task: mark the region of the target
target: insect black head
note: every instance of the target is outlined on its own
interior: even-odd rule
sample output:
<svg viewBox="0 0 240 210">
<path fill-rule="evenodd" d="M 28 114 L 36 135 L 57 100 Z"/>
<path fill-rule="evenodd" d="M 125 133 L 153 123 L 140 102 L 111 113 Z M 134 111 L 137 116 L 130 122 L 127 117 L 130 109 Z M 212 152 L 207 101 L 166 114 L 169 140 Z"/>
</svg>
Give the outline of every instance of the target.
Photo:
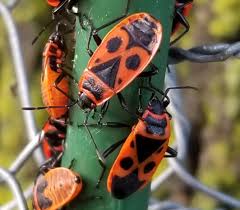
<svg viewBox="0 0 240 210">
<path fill-rule="evenodd" d="M 90 110 L 94 109 L 96 105 L 93 103 L 93 102 L 85 93 L 81 92 L 80 94 L 79 92 L 79 98 L 78 105 L 79 105 L 81 109 L 85 110 L 89 109 Z"/>
<path fill-rule="evenodd" d="M 167 100 L 162 101 L 160 100 L 156 97 L 155 97 L 149 102 L 148 107 L 148 109 L 155 114 L 161 114 L 165 112 L 165 110 L 169 103 Z"/>
</svg>

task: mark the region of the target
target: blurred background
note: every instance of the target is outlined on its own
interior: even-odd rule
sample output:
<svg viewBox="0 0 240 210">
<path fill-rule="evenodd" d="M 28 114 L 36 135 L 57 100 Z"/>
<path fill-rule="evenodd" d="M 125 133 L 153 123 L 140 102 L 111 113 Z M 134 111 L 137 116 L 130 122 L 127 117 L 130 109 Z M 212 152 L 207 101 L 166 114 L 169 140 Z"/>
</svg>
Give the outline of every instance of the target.
<svg viewBox="0 0 240 210">
<path fill-rule="evenodd" d="M 180 85 L 192 85 L 200 89 L 197 94 L 191 94 L 187 91 L 183 92 L 185 111 L 192 125 L 191 137 L 188 151 L 189 155 L 187 166 L 193 175 L 207 185 L 240 199 L 240 168 L 239 164 L 240 158 L 239 152 L 240 144 L 240 93 L 240 80 L 239 76 L 240 60 L 229 60 L 223 63 L 193 64 L 186 62 L 176 66 Z M 17 86 L 13 69 L 12 58 L 10 51 L 6 30 L 1 17 L 0 22 L 0 81 L 1 87 L 0 96 L 1 100 L 0 107 L 0 165 L 7 168 L 13 161 L 27 143 L 23 125 L 21 110 L 16 91 Z M 181 47 L 186 48 L 209 43 L 240 41 L 240 0 L 214 0 L 210 1 L 204 0 L 195 0 L 191 14 L 189 18 L 191 28 L 189 33 L 177 44 Z M 27 68 L 32 101 L 32 105 L 41 105 L 40 88 L 40 80 L 42 53 L 43 48 L 52 30 L 50 26 L 33 47 L 31 41 L 41 29 L 51 19 L 51 11 L 45 1 L 32 1 L 22 0 L 13 12 L 19 30 L 25 62 Z M 200 192 L 194 191 L 174 176 L 162 185 L 158 192 L 153 193 L 156 198 L 165 199 L 172 199 L 187 206 L 210 210 L 223 205 Z M 33 174 L 37 172 L 37 167 L 31 159 L 24 168 L 18 173 L 17 177 L 24 188 L 33 182 Z M 0 206 L 12 198 L 10 191 L 1 184 L 0 189 Z M 47 118 L 46 111 L 34 112 L 39 130 Z M 166 164 L 166 160 L 159 170 L 163 170 Z M 227 207 L 224 209 L 232 209 Z"/>
</svg>

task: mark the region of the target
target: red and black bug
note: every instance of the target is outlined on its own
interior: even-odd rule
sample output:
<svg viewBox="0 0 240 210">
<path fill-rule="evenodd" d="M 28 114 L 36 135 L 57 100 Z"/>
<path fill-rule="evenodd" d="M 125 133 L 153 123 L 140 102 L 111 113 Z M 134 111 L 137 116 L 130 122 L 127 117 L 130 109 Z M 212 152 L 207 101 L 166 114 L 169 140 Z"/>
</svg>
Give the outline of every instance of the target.
<svg viewBox="0 0 240 210">
<path fill-rule="evenodd" d="M 49 39 L 44 49 L 43 56 L 43 66 L 41 80 L 41 85 L 42 97 L 44 105 L 47 106 L 65 105 L 68 104 L 68 96 L 66 95 L 69 89 L 68 80 L 64 72 L 63 68 L 63 64 L 66 56 L 65 51 L 64 41 L 63 37 L 58 30 L 52 34 Z M 58 108 L 60 109 L 47 109 L 49 116 L 56 119 L 62 117 L 67 114 L 68 109 Z"/>
<path fill-rule="evenodd" d="M 59 209 L 66 205 L 72 200 L 81 192 L 82 188 L 82 180 L 79 174 L 67 168 L 61 167 L 57 167 L 47 171 L 44 175 L 39 175 L 36 180 L 33 190 L 33 206 L 35 210 L 54 210 Z"/>
<path fill-rule="evenodd" d="M 42 146 L 43 152 L 46 159 L 53 158 L 51 157 L 58 156 L 64 150 L 64 146 L 63 145 L 65 140 L 66 134 L 66 124 L 65 119 L 55 119 L 49 118 L 47 122 L 45 124 L 42 130 L 43 132 L 44 138 L 43 136 Z"/>
<path fill-rule="evenodd" d="M 72 78 L 72 76 L 68 73 L 66 69 L 71 69 L 65 65 L 65 60 L 67 53 L 67 49 L 65 45 L 64 38 L 60 31 L 60 27 L 61 23 L 59 23 L 56 28 L 55 32 L 51 34 L 45 47 L 43 53 L 42 67 L 41 82 L 41 86 L 42 98 L 44 106 L 42 107 L 24 107 L 23 110 L 28 110 L 47 109 L 48 115 L 49 113 L 50 118 L 57 119 L 67 117 L 68 113 L 68 106 L 69 98 L 72 98 L 68 94 L 69 90 L 68 77 Z"/>
<path fill-rule="evenodd" d="M 179 89 L 188 88 L 197 89 L 189 86 L 184 86 L 182 87 L 169 87 L 164 93 L 156 88 L 147 88 L 147 89 L 155 92 L 148 104 L 147 108 L 139 119 L 137 124 L 132 127 L 132 131 L 126 139 L 116 143 L 107 149 L 103 154 L 104 159 L 117 147 L 123 143 L 123 145 L 110 171 L 107 182 L 107 189 L 115 198 L 122 199 L 145 187 L 152 179 L 153 175 L 161 161 L 165 157 L 176 157 L 177 153 L 175 150 L 168 146 L 171 133 L 170 128 L 170 123 L 171 115 L 167 112 L 166 108 L 169 104 L 170 100 L 167 94 L 170 89 Z M 155 94 L 157 90 L 164 97 L 160 100 Z"/>
<path fill-rule="evenodd" d="M 88 47 L 91 57 L 85 70 L 81 76 L 78 84 L 79 92 L 79 96 L 78 103 L 81 108 L 91 110 L 98 106 L 102 105 L 115 95 L 116 95 L 134 80 L 150 64 L 160 45 L 162 36 L 162 27 L 160 21 L 146 13 L 137 13 L 127 17 L 121 21 L 111 30 L 108 33 L 101 42 L 98 42 L 99 46 L 92 55 L 89 45 L 91 37 L 89 38 Z M 106 24 L 96 29 L 92 30 L 92 32 L 94 39 L 99 41 L 101 37 L 98 37 L 97 32 L 110 24 Z M 117 22 L 119 18 L 114 21 Z M 157 66 L 153 69 L 156 70 Z"/>
<path fill-rule="evenodd" d="M 185 30 L 175 39 L 171 42 L 171 45 L 175 43 L 188 32 L 190 27 L 188 22 L 186 18 L 189 14 L 191 9 L 192 9 L 193 0 L 176 0 L 175 4 L 175 8 L 173 21 L 172 28 L 172 34 L 173 34 L 178 30 L 181 25 L 184 26 Z"/>
</svg>

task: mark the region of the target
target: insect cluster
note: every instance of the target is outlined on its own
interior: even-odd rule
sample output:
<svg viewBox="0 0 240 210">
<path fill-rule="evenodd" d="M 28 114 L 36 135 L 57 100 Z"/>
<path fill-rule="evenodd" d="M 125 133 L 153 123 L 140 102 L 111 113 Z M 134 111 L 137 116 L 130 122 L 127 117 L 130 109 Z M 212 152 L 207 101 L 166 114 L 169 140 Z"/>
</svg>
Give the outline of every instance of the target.
<svg viewBox="0 0 240 210">
<path fill-rule="evenodd" d="M 74 0 L 47 0 L 48 4 L 53 7 L 53 22 L 57 22 L 55 31 L 50 36 L 44 49 L 41 82 L 43 107 L 24 107 L 23 110 L 46 109 L 50 117 L 42 128 L 43 138 L 42 147 L 46 162 L 40 167 L 40 171 L 36 179 L 33 191 L 33 205 L 36 210 L 44 209 L 48 210 L 62 208 L 78 195 L 82 189 L 83 185 L 80 175 L 72 170 L 73 160 L 69 168 L 60 167 L 61 158 L 64 151 L 64 145 L 68 122 L 68 109 L 76 105 L 86 113 L 86 118 L 82 126 L 86 128 L 95 146 L 96 151 L 102 170 L 96 187 L 98 187 L 106 169 L 105 160 L 115 149 L 121 146 L 120 151 L 111 168 L 107 181 L 107 188 L 111 195 L 118 199 L 123 199 L 143 188 L 150 182 L 157 167 L 164 157 L 176 157 L 177 152 L 169 146 L 171 116 L 166 109 L 170 102 L 167 93 L 172 89 L 193 88 L 189 86 L 167 88 L 165 92 L 152 85 L 150 78 L 159 72 L 158 67 L 153 64 L 152 60 L 160 47 L 162 38 L 162 23 L 150 14 L 144 12 L 128 14 L 128 10 L 131 0 L 127 1 L 125 13 L 120 17 L 107 23 L 102 26 L 95 28 L 89 19 L 90 34 L 87 46 L 87 51 L 90 56 L 89 61 L 79 80 L 74 79 L 71 73 L 71 67 L 67 66 L 66 59 L 68 51 L 64 36 L 74 31 L 74 27 L 70 30 L 66 30 L 66 24 L 61 20 L 64 12 L 64 18 L 78 15 L 80 19 L 82 16 L 75 8 L 78 1 Z M 148 77 L 148 86 L 139 87 L 139 110 L 142 110 L 141 100 L 142 90 L 149 91 L 152 95 L 145 110 L 134 114 L 138 117 L 138 122 L 132 125 L 132 130 L 126 138 L 108 147 L 104 152 L 100 153 L 88 127 L 88 117 L 91 112 L 95 113 L 97 106 L 102 108 L 96 125 L 115 126 L 126 126 L 120 123 L 102 123 L 103 118 L 109 107 L 109 102 L 113 96 L 117 95 L 120 103 L 124 110 L 129 111 L 121 92 L 127 86 L 138 77 Z M 182 24 L 186 29 L 170 43 L 173 44 L 181 38 L 190 28 L 186 18 L 192 5 L 192 0 L 176 0 L 175 7 L 172 34 L 176 32 Z M 79 90 L 77 100 L 69 94 L 69 81 L 73 81 Z M 100 30 L 115 23 L 117 23 L 102 40 L 98 34 Z M 99 47 L 94 51 L 89 48 L 92 37 Z M 151 70 L 143 71 L 150 65 Z M 67 24 L 73 25 L 69 20 Z"/>
</svg>

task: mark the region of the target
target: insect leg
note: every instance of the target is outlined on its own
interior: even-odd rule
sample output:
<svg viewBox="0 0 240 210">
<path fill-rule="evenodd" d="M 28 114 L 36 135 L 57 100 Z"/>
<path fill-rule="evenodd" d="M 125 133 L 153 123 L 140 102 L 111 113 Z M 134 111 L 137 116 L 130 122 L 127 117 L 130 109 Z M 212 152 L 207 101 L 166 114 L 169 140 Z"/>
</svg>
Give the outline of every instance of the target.
<svg viewBox="0 0 240 210">
<path fill-rule="evenodd" d="M 64 74 L 66 73 L 61 73 L 57 78 L 54 83 L 53 86 L 54 87 L 68 98 L 72 101 L 76 101 L 74 98 L 60 88 L 58 85 L 66 75 Z"/>
<path fill-rule="evenodd" d="M 102 105 L 101 110 L 99 116 L 98 122 L 96 123 L 100 124 L 102 120 L 108 109 L 110 102 L 108 101 L 106 102 Z"/>
<path fill-rule="evenodd" d="M 36 44 L 35 43 L 41 35 L 52 23 L 56 22 L 56 20 L 54 19 L 50 21 L 41 29 L 41 30 L 38 34 L 32 41 L 32 45 Z"/>
<path fill-rule="evenodd" d="M 105 158 L 106 158 L 120 146 L 126 141 L 126 138 L 123 139 L 113 144 L 105 150 L 104 149 L 103 156 Z"/>
<path fill-rule="evenodd" d="M 88 41 L 87 48 L 88 53 L 90 57 L 92 56 L 93 52 L 90 48 L 89 45 L 90 47 L 91 38 L 93 37 L 95 42 L 98 46 L 100 45 L 102 40 L 101 39 L 98 34 L 98 32 L 107 27 L 117 22 L 123 18 L 127 16 L 129 8 L 130 0 L 127 0 L 127 4 L 123 15 L 119 17 L 115 18 L 115 19 L 108 22 L 97 28 L 94 28 L 92 22 L 90 22 L 91 26 L 91 29 Z"/>
<path fill-rule="evenodd" d="M 150 77 L 155 75 L 159 72 L 159 68 L 155 65 L 152 63 L 149 64 L 151 68 L 151 70 L 146 72 L 142 72 L 142 73 L 137 76 L 139 77 Z"/>
<path fill-rule="evenodd" d="M 52 15 L 55 16 L 58 12 L 59 11 L 65 8 L 65 4 L 66 6 L 69 0 L 64 0 L 61 4 L 52 11 Z"/>
<path fill-rule="evenodd" d="M 127 0 L 127 4 L 123 15 L 119 17 L 118 17 L 115 19 L 110 21 L 95 29 L 93 29 L 93 35 L 96 34 L 101 30 L 113 24 L 126 17 L 128 13 L 130 1 L 132 0 Z"/>
<path fill-rule="evenodd" d="M 183 14 L 181 12 L 182 9 L 189 4 L 193 2 L 194 1 L 190 1 L 186 3 L 176 9 L 176 11 L 175 18 L 179 18 L 178 19 L 181 25 L 182 24 L 185 28 L 185 30 L 176 38 L 172 41 L 171 40 L 170 45 L 173 45 L 174 44 L 179 40 L 189 31 L 190 27 L 190 26 L 187 20 Z"/>
<path fill-rule="evenodd" d="M 72 169 L 76 162 L 76 160 L 77 159 L 73 158 L 70 163 L 68 167 L 68 169 Z"/>
<path fill-rule="evenodd" d="M 112 145 L 105 150 L 102 155 L 103 155 L 103 158 L 106 159 L 108 155 L 109 155 L 120 146 L 125 142 L 126 138 L 124 138 L 124 139 L 117 142 Z M 99 177 L 98 181 L 96 185 L 96 188 L 98 188 L 101 181 L 105 173 L 106 169 L 106 164 L 105 167 L 103 167 Z"/>
<path fill-rule="evenodd" d="M 118 99 L 122 108 L 131 115 L 135 117 L 139 117 L 134 113 L 132 113 L 129 109 L 123 96 L 121 93 L 117 93 Z"/>
<path fill-rule="evenodd" d="M 90 112 L 88 112 L 85 119 L 83 123 L 83 125 L 85 128 L 90 137 L 91 140 L 94 145 L 95 149 L 98 159 L 99 162 L 101 167 L 102 167 L 102 173 L 100 174 L 104 174 L 104 173 L 106 169 L 106 165 L 105 161 L 106 163 L 105 159 L 100 152 L 98 147 L 89 129 L 87 125 L 88 118 L 90 114 Z M 101 179 L 99 179 L 96 185 L 96 188 L 98 188 L 100 184 Z"/>
<path fill-rule="evenodd" d="M 143 109 L 142 98 L 142 88 L 138 88 L 138 104 L 137 113 L 140 115 L 144 114 L 143 113 Z"/>
<path fill-rule="evenodd" d="M 168 146 L 167 151 L 166 152 L 170 154 L 168 154 L 163 156 L 167 158 L 170 157 L 176 157 L 177 155 L 177 151 L 172 148 Z"/>
<path fill-rule="evenodd" d="M 100 126 L 101 128 L 101 126 L 113 128 L 130 128 L 131 126 L 127 124 L 119 122 L 101 122 L 99 123 L 88 123 L 87 126 L 94 126 L 92 127 L 96 126 L 94 127 L 98 126 L 98 127 Z M 78 124 L 78 128 L 83 127 L 81 126 L 85 126 L 82 124 Z"/>
</svg>

